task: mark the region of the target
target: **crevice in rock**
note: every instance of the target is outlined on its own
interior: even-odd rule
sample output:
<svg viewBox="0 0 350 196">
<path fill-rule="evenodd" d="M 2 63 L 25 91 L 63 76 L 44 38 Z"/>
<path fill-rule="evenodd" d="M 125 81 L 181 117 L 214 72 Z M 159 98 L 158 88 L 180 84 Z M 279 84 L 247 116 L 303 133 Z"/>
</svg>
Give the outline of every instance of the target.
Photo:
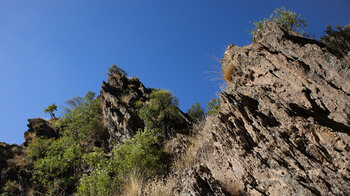
<svg viewBox="0 0 350 196">
<path fill-rule="evenodd" d="M 317 45 L 321 48 L 325 48 L 327 46 L 321 42 L 317 41 L 317 40 L 305 38 L 306 37 L 292 35 L 286 31 L 287 30 L 281 28 L 281 29 L 284 33 L 283 38 L 287 39 L 293 42 L 294 43 L 299 44 L 301 46 L 305 46 L 307 44 L 313 44 Z"/>
<path fill-rule="evenodd" d="M 329 81 L 327 81 L 328 84 L 335 89 L 340 91 L 344 93 L 348 96 L 350 96 L 350 93 L 345 92 L 342 88 L 336 86 L 333 82 Z"/>
<path fill-rule="evenodd" d="M 294 103 L 290 103 L 289 106 L 289 113 L 293 116 L 299 116 L 305 118 L 313 117 L 316 122 L 321 125 L 324 126 L 331 128 L 334 132 L 341 132 L 350 135 L 350 127 L 343 124 L 335 121 L 326 117 L 321 116 L 312 111 L 306 109 Z"/>
<path fill-rule="evenodd" d="M 259 103 L 258 101 L 250 97 L 243 95 L 241 95 L 241 104 L 247 108 L 253 115 L 253 116 L 257 116 L 260 118 L 263 125 L 263 126 L 274 127 L 279 126 L 280 124 L 272 114 L 271 114 L 268 116 L 258 111 L 258 107 Z"/>
<path fill-rule="evenodd" d="M 300 185 L 309 190 L 314 194 L 318 196 L 321 196 L 320 190 L 319 192 L 316 188 L 313 187 L 310 187 L 303 183 L 299 183 Z"/>
</svg>

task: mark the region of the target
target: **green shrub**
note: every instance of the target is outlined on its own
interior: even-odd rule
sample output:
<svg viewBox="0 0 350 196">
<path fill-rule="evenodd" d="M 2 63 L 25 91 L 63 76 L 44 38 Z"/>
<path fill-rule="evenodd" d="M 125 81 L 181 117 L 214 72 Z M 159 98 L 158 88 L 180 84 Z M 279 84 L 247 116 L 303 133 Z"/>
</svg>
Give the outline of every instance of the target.
<svg viewBox="0 0 350 196">
<path fill-rule="evenodd" d="M 269 18 L 265 18 L 262 20 L 253 22 L 254 27 L 251 31 L 251 35 L 255 35 L 257 31 L 263 28 L 265 22 L 267 21 L 276 22 L 276 23 L 284 26 L 302 35 L 310 38 L 310 34 L 309 34 L 303 30 L 307 27 L 307 21 L 299 14 L 298 14 L 291 10 L 286 10 L 284 6 L 280 8 L 276 8 Z"/>
<path fill-rule="evenodd" d="M 115 64 L 113 64 L 109 69 L 108 67 L 108 72 L 107 70 L 106 75 L 109 75 L 110 76 L 116 73 L 119 73 L 125 76 L 129 75 L 126 73 L 128 72 L 126 72 L 121 68 Z"/>
<path fill-rule="evenodd" d="M 126 141 L 122 144 L 117 145 L 117 146 L 113 151 L 112 167 L 116 168 L 117 175 L 125 179 L 130 173 L 135 173 L 143 177 L 148 177 L 153 175 L 160 171 L 162 167 L 160 163 L 160 154 L 161 152 L 157 145 L 158 140 L 156 136 L 154 131 L 147 130 L 142 132 L 140 131 L 132 138 Z"/>
<path fill-rule="evenodd" d="M 56 140 L 52 139 L 48 139 L 36 138 L 28 147 L 28 156 L 33 164 L 34 170 L 32 178 L 34 182 L 44 193 L 48 193 L 56 195 L 73 191 L 79 177 L 76 174 L 81 164 L 81 157 L 83 153 L 83 148 L 81 148 L 74 139 L 67 136 L 62 136 Z"/>
<path fill-rule="evenodd" d="M 84 141 L 90 139 L 96 134 L 93 133 L 102 130 L 102 110 L 100 106 L 101 100 L 99 99 L 94 99 L 96 93 L 88 92 L 84 98 L 76 97 L 66 102 L 68 104 L 73 108 L 66 108 L 67 113 L 62 117 L 61 117 L 57 123 L 58 126 L 63 128 L 64 131 L 63 134 L 72 137 L 76 140 Z"/>
<path fill-rule="evenodd" d="M 101 123 L 102 113 L 99 99 L 94 99 L 96 93 L 88 92 L 84 98 L 78 97 L 72 99 L 66 102 L 72 107 L 66 109 L 67 113 L 57 121 L 56 125 L 59 130 L 60 128 L 60 137 L 57 139 L 53 139 L 35 138 L 28 146 L 27 158 L 33 163 L 34 170 L 32 180 L 36 186 L 35 189 L 42 193 L 51 195 L 70 194 L 75 192 L 78 181 L 82 174 L 83 155 L 89 152 L 93 145 L 89 141 L 96 139 L 95 137 L 96 132 L 101 131 L 102 127 Z"/>
<path fill-rule="evenodd" d="M 147 129 L 157 130 L 162 133 L 169 137 L 170 132 L 175 130 L 179 130 L 185 127 L 186 121 L 183 115 L 178 107 L 178 101 L 171 92 L 164 90 L 153 90 L 150 95 L 149 101 L 143 104 L 143 105 L 139 111 L 139 115 L 142 120 L 144 120 Z"/>
<path fill-rule="evenodd" d="M 88 175 L 87 173 L 83 174 L 79 181 L 79 184 L 77 188 L 77 194 L 80 195 L 85 196 L 89 195 L 93 196 L 106 195 L 112 195 L 116 190 L 118 186 L 117 180 L 118 180 L 111 166 L 111 160 L 107 158 L 104 152 L 99 148 L 95 147 L 93 152 L 83 155 L 83 161 L 88 167 L 91 172 Z"/>
<path fill-rule="evenodd" d="M 195 105 L 191 105 L 191 107 L 188 111 L 188 115 L 195 121 L 202 120 L 205 116 L 205 112 L 204 110 L 198 102 L 196 102 Z"/>
<path fill-rule="evenodd" d="M 154 131 L 146 131 L 142 132 L 139 132 L 132 138 L 126 141 L 122 144 L 117 145 L 112 152 L 112 159 L 107 159 L 103 152 L 96 147 L 93 152 L 84 156 L 84 160 L 89 166 L 92 171 L 90 174 L 84 174 L 80 180 L 77 193 L 79 195 L 111 195 L 115 192 L 122 189 L 123 186 L 129 175 L 136 174 L 142 178 L 151 177 L 164 168 L 160 162 L 160 156 L 161 150 L 156 145 L 158 141 L 156 136 L 154 135 Z"/>
<path fill-rule="evenodd" d="M 213 99 L 215 98 L 211 98 L 211 99 L 207 104 L 207 114 L 210 115 L 215 115 L 219 113 L 220 105 L 220 100 L 219 98 Z"/>
<path fill-rule="evenodd" d="M 108 169 L 102 168 L 98 168 L 100 169 L 93 170 L 89 175 L 84 173 L 80 180 L 77 189 L 78 190 L 76 194 L 78 195 L 85 196 L 103 196 L 112 195 L 116 192 L 118 183 L 116 182 L 117 178 L 111 176 Z"/>
</svg>

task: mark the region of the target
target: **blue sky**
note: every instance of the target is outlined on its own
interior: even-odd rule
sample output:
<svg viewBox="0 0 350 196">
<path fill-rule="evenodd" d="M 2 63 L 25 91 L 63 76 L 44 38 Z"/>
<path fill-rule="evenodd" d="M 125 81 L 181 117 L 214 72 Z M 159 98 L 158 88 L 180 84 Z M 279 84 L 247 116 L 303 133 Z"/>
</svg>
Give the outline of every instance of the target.
<svg viewBox="0 0 350 196">
<path fill-rule="evenodd" d="M 210 97 L 214 97 L 222 81 L 210 81 L 220 75 L 206 73 L 212 71 L 220 72 L 220 64 L 210 57 L 215 56 L 220 59 L 226 48 L 230 43 L 243 46 L 251 43 L 251 37 L 247 31 L 252 27 L 249 22 L 268 16 L 277 7 L 285 6 L 304 16 L 309 21 L 308 32 L 321 35 L 326 25 L 331 24 L 345 26 L 350 20 L 350 2 L 346 0 L 327 1 L 323 0 L 294 1 L 280 0 L 253 0 L 245 1 L 223 0 L 103 0 L 99 1 L 85 0 L 0 0 L 0 109 L 0 141 L 19 144 L 24 141 L 23 134 L 27 129 L 27 119 L 39 117 L 50 118 L 42 111 L 52 103 L 62 106 L 66 100 L 79 95 L 84 96 L 89 90 L 99 93 L 102 81 L 107 79 L 104 72 L 113 64 L 117 64 L 132 76 L 138 76 L 146 87 L 169 89 L 179 99 L 180 107 L 185 111 L 197 101 L 204 107 Z"/>
</svg>

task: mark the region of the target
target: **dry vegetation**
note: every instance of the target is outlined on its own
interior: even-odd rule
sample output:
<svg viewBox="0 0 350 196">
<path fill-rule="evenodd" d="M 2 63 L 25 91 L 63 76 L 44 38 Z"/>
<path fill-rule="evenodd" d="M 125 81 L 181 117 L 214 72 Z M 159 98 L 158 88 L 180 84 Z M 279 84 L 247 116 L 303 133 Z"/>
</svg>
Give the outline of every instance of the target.
<svg viewBox="0 0 350 196">
<path fill-rule="evenodd" d="M 203 131 L 205 128 L 205 121 L 201 121 L 194 125 L 192 131 L 192 135 L 188 136 L 184 136 L 186 143 L 180 144 L 178 145 L 184 145 L 185 148 L 183 153 L 178 157 L 174 157 L 174 160 L 170 170 L 169 175 L 152 179 L 147 181 L 141 180 L 134 175 L 131 176 L 128 180 L 121 195 L 126 196 L 137 196 L 141 195 L 162 196 L 166 196 L 175 195 L 174 188 L 177 184 L 176 180 L 175 173 L 180 173 L 186 168 L 192 167 L 200 162 L 197 154 L 199 150 L 203 147 L 206 142 L 203 136 Z M 165 147 L 166 154 L 170 152 L 170 147 Z M 171 140 L 167 143 L 172 142 Z"/>
<path fill-rule="evenodd" d="M 232 59 L 229 63 L 224 66 L 222 66 L 222 72 L 224 80 L 228 83 L 232 81 L 232 76 L 236 67 L 237 63 L 237 58 Z"/>
</svg>

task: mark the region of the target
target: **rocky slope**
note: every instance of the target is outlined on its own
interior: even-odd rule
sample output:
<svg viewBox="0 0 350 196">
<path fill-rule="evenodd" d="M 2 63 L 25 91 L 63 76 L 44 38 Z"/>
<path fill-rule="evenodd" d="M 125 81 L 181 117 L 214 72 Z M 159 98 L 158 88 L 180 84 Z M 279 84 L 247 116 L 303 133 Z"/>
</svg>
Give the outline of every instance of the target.
<svg viewBox="0 0 350 196">
<path fill-rule="evenodd" d="M 334 34 L 335 38 L 328 36 L 326 44 L 310 39 L 306 39 L 295 33 L 273 23 L 267 23 L 263 29 L 257 32 L 251 45 L 239 47 L 232 44 L 227 49 L 222 62 L 223 75 L 229 87 L 220 95 L 221 104 L 219 114 L 207 117 L 201 126 L 185 133 L 170 133 L 171 138 L 167 138 L 164 142 L 165 153 L 170 155 L 169 161 L 175 161 L 164 178 L 165 188 L 171 190 L 166 194 L 175 195 L 350 195 L 350 59 L 349 46 L 348 42 L 339 45 L 339 40 L 348 40 L 350 28 Z M 110 147 L 131 137 L 140 129 L 144 129 L 144 123 L 137 114 L 137 101 L 146 102 L 150 97 L 151 89 L 147 89 L 137 78 L 128 78 L 122 73 L 116 73 L 108 76 L 108 82 L 103 82 L 100 94 L 104 125 L 110 132 L 94 143 L 104 143 L 97 146 Z M 50 138 L 59 136 L 58 130 L 54 129 L 49 121 L 41 119 L 30 119 L 25 137 L 25 143 L 19 146 L 0 143 L 0 192 L 8 180 L 17 181 L 6 185 L 17 195 L 36 195 L 29 182 L 33 167 L 25 160 L 25 148 L 32 139 L 39 136 Z M 181 112 L 186 122 L 186 128 L 192 126 L 188 116 Z M 151 182 L 150 187 L 160 188 Z M 105 137 L 110 137 L 109 142 Z"/>
<path fill-rule="evenodd" d="M 210 146 L 206 145 L 206 150 L 199 152 L 201 164 L 207 166 L 215 178 L 225 184 L 229 188 L 238 189 L 242 194 L 253 195 L 350 195 L 350 189 L 350 66 L 347 60 L 348 56 L 338 57 L 330 52 L 326 45 L 314 40 L 302 38 L 296 33 L 283 28 L 273 23 L 267 23 L 264 28 L 257 33 L 251 45 L 239 47 L 232 44 L 227 48 L 222 63 L 224 75 L 230 73 L 230 77 L 226 77 L 228 84 L 227 89 L 221 93 L 221 107 L 219 115 L 206 121 L 206 137 Z"/>
<path fill-rule="evenodd" d="M 0 192 L 1 194 L 6 185 L 6 189 L 15 195 L 36 195 L 31 188 L 32 184 L 30 183 L 30 179 L 32 175 L 33 168 L 27 159 L 26 154 L 26 148 L 33 138 L 37 137 L 41 137 L 48 138 L 58 137 L 58 132 L 52 126 L 49 121 L 39 118 L 34 119 L 29 119 L 28 130 L 24 133 L 25 141 L 22 145 L 18 145 L 14 144 L 10 145 L 5 143 L 0 142 Z"/>
</svg>

